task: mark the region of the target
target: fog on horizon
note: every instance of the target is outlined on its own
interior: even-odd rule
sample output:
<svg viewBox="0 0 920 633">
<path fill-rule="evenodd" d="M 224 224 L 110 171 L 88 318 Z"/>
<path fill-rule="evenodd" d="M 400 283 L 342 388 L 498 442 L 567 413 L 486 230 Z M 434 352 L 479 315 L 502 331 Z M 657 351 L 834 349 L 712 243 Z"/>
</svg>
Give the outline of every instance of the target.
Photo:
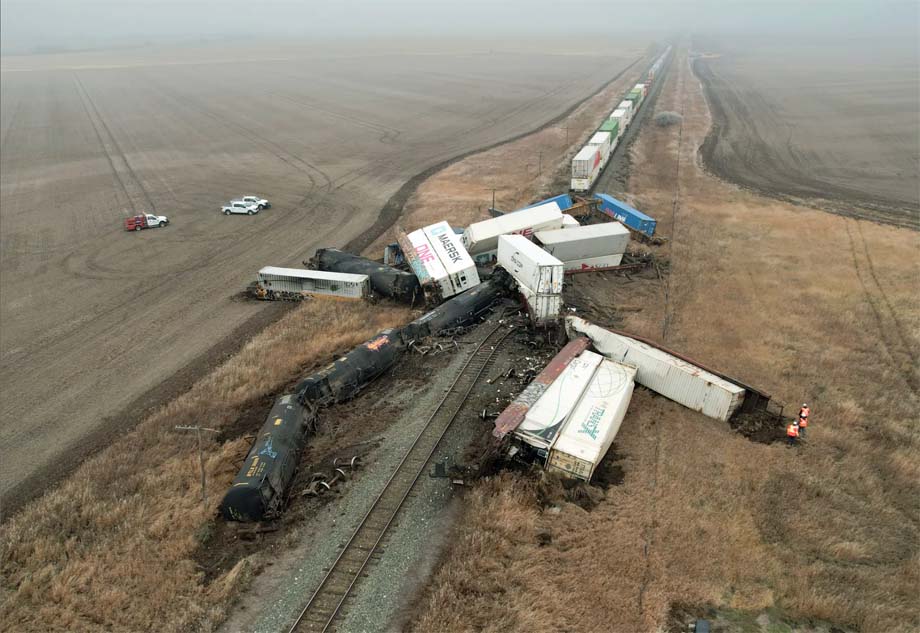
<svg viewBox="0 0 920 633">
<path fill-rule="evenodd" d="M 907 38 L 917 47 L 918 7 L 916 2 L 857 0 L 777 1 L 752 0 L 652 0 L 641 2 L 578 0 L 562 3 L 545 0 L 507 0 L 501 4 L 485 0 L 391 0 L 289 1 L 198 0 L 157 2 L 149 0 L 1 0 L 0 5 L 0 50 L 5 54 L 22 54 L 187 42 L 247 43 L 247 38 L 373 39 L 449 36 L 453 38 L 494 39 L 560 34 L 591 37 L 624 33 L 651 33 L 661 36 L 677 30 L 718 33 L 809 34 L 826 37 L 879 36 Z"/>
</svg>

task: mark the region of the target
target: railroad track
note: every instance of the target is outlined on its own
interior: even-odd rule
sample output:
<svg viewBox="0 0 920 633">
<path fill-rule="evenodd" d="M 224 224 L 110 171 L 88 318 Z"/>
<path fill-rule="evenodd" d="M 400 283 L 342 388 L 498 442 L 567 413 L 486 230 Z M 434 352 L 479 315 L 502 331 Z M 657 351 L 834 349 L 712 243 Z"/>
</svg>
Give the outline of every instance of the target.
<svg viewBox="0 0 920 633">
<path fill-rule="evenodd" d="M 489 332 L 466 362 L 378 497 L 348 541 L 296 620 L 290 628 L 289 633 L 325 632 L 331 629 L 345 602 L 380 546 L 384 537 L 419 478 L 441 439 L 462 408 L 473 388 L 493 361 L 498 347 L 513 330 L 499 324 Z"/>
</svg>

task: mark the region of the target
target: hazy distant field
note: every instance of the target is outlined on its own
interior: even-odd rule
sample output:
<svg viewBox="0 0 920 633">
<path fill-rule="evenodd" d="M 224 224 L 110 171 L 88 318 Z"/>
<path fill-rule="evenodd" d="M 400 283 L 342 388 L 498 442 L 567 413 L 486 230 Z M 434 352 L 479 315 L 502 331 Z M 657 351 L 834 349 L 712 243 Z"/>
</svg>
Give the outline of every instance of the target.
<svg viewBox="0 0 920 633">
<path fill-rule="evenodd" d="M 715 129 L 702 150 L 708 166 L 728 179 L 768 193 L 826 199 L 837 212 L 884 220 L 899 225 L 920 226 L 920 195 L 918 189 L 920 117 L 920 68 L 917 57 L 917 44 L 876 38 L 804 41 L 749 38 L 745 40 L 700 38 L 694 42 L 697 50 L 720 55 L 716 58 L 697 61 L 697 70 L 710 89 Z"/>
<path fill-rule="evenodd" d="M 601 86 L 642 52 L 644 42 L 599 54 L 548 54 L 544 53 L 491 53 L 488 46 L 446 54 L 407 54 L 361 50 L 320 54 L 290 47 L 4 59 L 2 63 L 0 217 L 2 221 L 0 381 L 3 385 L 0 433 L 0 492 L 5 496 L 87 433 L 105 426 L 117 432 L 119 421 L 108 417 L 197 357 L 266 306 L 233 299 L 262 265 L 296 265 L 320 246 L 340 246 L 372 224 L 382 203 L 411 175 L 462 152 L 532 129 Z M 218 207 L 229 199 L 250 192 L 271 198 L 274 207 L 255 217 L 219 215 Z M 171 226 L 130 235 L 120 227 L 128 209 L 169 215 Z"/>
</svg>

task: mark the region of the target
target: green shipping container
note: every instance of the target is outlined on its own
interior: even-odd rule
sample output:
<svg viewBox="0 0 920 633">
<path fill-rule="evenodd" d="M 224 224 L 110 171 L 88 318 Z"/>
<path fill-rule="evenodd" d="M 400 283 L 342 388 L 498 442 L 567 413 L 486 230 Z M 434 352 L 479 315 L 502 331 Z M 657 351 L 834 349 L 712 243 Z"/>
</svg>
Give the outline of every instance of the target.
<svg viewBox="0 0 920 633">
<path fill-rule="evenodd" d="M 603 132 L 609 132 L 614 139 L 615 139 L 618 134 L 619 124 L 617 120 L 608 119 L 601 126 L 598 131 Z"/>
<path fill-rule="evenodd" d="M 634 90 L 627 95 L 626 99 L 632 101 L 637 102 L 641 101 L 642 95 L 641 91 Z"/>
</svg>

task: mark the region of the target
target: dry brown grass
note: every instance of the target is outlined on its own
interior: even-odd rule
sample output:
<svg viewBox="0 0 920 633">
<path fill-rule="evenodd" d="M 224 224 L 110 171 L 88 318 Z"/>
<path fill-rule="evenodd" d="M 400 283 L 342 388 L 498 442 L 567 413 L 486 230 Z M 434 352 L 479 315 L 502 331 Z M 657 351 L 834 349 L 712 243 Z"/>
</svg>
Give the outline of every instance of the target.
<svg viewBox="0 0 920 633">
<path fill-rule="evenodd" d="M 672 260 L 669 301 L 662 286 L 638 288 L 628 301 L 644 310 L 626 314 L 627 328 L 660 340 L 666 313 L 670 315 L 667 344 L 761 386 L 792 406 L 807 399 L 815 417 L 807 446 L 797 450 L 748 442 L 726 426 L 638 390 L 617 442 L 626 476 L 591 513 L 563 503 L 560 514 L 542 513 L 526 477 L 506 475 L 481 484 L 471 493 L 468 514 L 421 604 L 414 630 L 653 631 L 665 624 L 669 607 L 676 603 L 758 611 L 772 606 L 801 621 L 815 618 L 871 633 L 920 630 L 920 531 L 917 424 L 920 399 L 913 383 L 920 316 L 917 233 L 834 216 L 742 192 L 705 174 L 696 164 L 696 150 L 709 127 L 708 110 L 696 80 L 682 62 L 670 74 L 656 108 L 683 112 L 681 205 L 674 223 L 670 215 L 676 183 L 677 128 L 646 127 L 635 147 L 630 188 L 641 208 L 650 209 L 672 242 L 658 253 Z M 536 530 L 551 529 L 554 542 L 540 548 Z"/>
<path fill-rule="evenodd" d="M 489 217 L 488 210 L 492 203 L 492 189 L 495 188 L 495 204 L 499 209 L 512 210 L 545 196 L 554 195 L 568 189 L 568 181 L 558 177 L 560 173 L 568 174 L 570 159 L 596 129 L 600 119 L 617 105 L 622 94 L 636 82 L 642 68 L 648 67 L 648 59 L 642 59 L 622 76 L 571 113 L 564 121 L 523 138 L 475 155 L 451 165 L 423 183 L 407 202 L 400 221 L 403 228 L 410 230 L 446 219 L 458 228 Z M 387 232 L 365 250 L 365 254 L 377 257 L 385 244 L 395 241 L 392 230 Z"/>
<path fill-rule="evenodd" d="M 210 495 L 207 509 L 201 505 L 197 456 L 193 437 L 172 430 L 176 424 L 198 424 L 219 429 L 231 423 L 249 402 L 279 390 L 305 369 L 367 339 L 379 330 L 406 322 L 409 312 L 402 308 L 315 301 L 305 303 L 259 334 L 239 352 L 174 401 L 155 412 L 132 431 L 83 464 L 70 478 L 22 510 L 2 527 L 3 602 L 0 606 L 0 629 L 8 631 L 76 631 L 89 630 L 150 631 L 210 630 L 224 618 L 224 608 L 248 577 L 250 566 L 245 559 L 229 572 L 206 586 L 191 556 L 198 544 L 196 534 L 216 512 L 216 507 L 250 446 L 246 439 L 219 443 L 209 440 L 206 447 Z"/>
</svg>

